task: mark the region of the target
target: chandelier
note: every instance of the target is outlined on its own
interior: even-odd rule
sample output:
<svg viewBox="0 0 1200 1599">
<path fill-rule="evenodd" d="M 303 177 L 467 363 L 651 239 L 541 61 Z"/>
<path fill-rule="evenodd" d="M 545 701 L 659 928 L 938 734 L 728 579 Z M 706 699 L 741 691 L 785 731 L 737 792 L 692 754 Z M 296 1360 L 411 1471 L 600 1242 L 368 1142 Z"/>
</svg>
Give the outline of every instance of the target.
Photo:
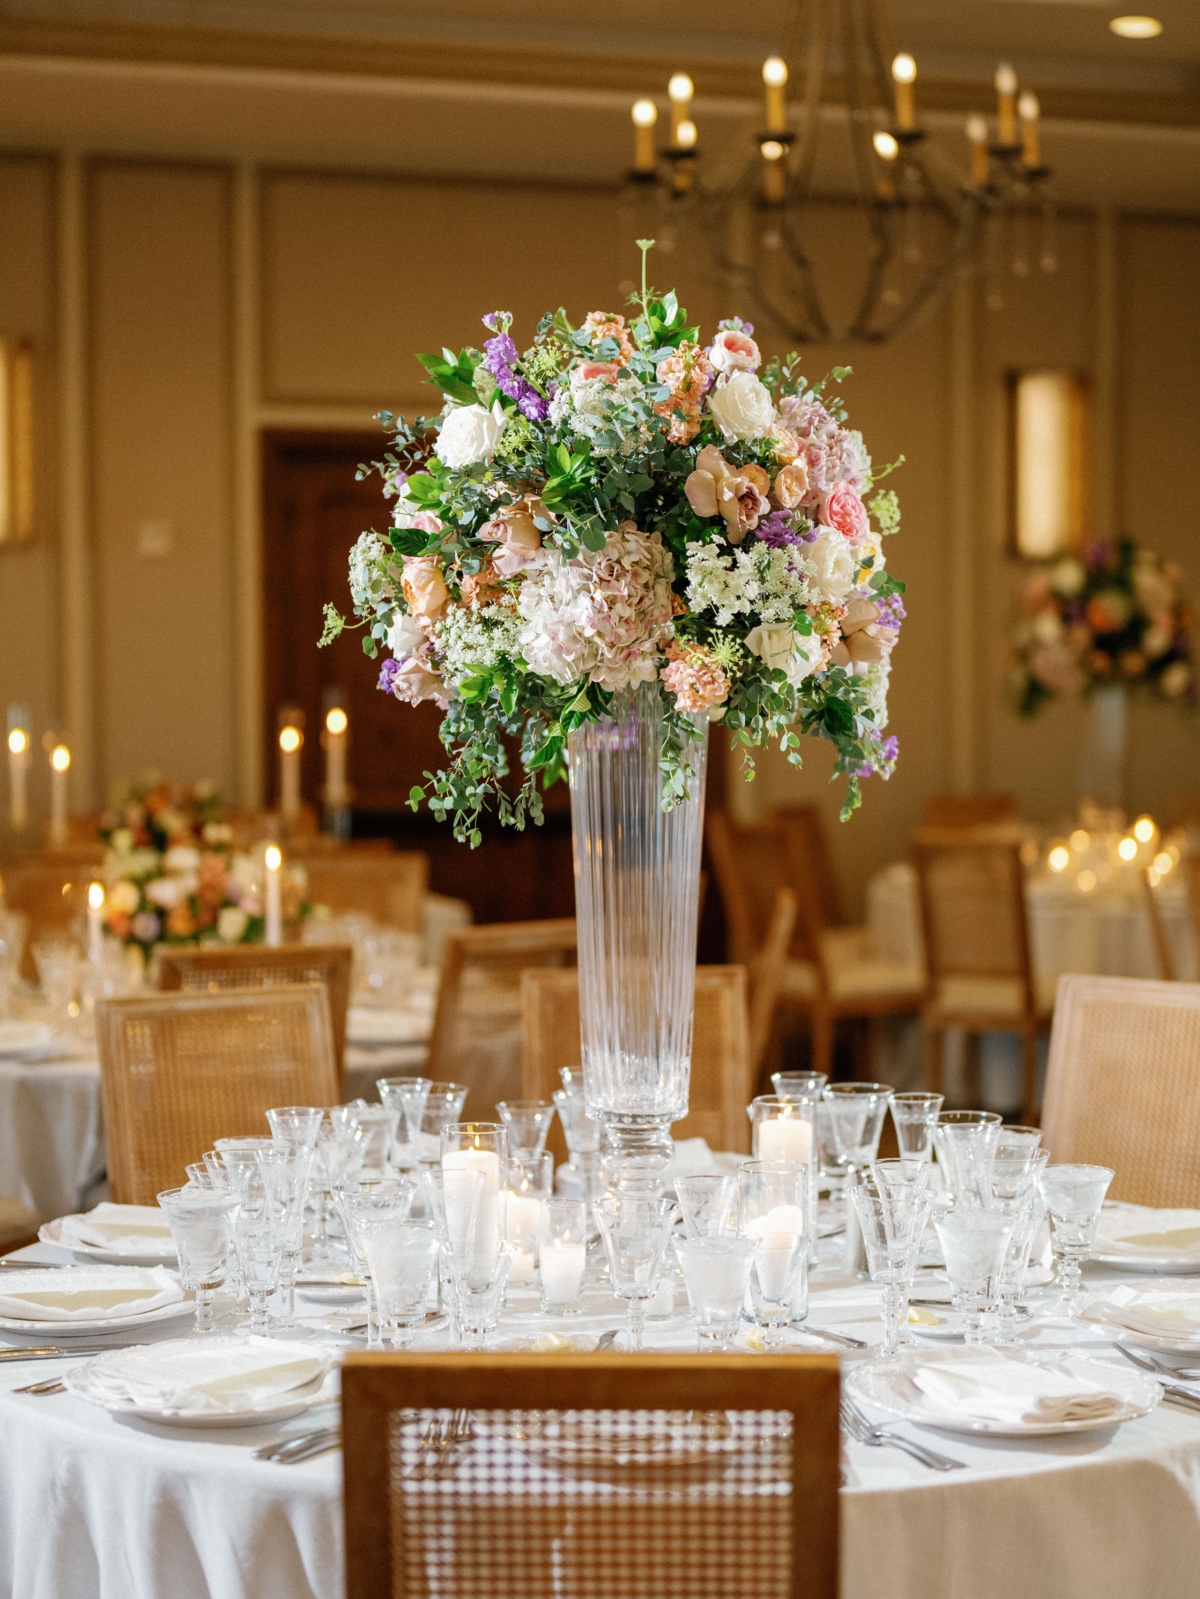
<svg viewBox="0 0 1200 1599">
<path fill-rule="evenodd" d="M 1034 255 L 1043 272 L 1056 270 L 1055 215 L 1039 144 L 1039 103 L 1006 62 L 995 73 L 995 121 L 979 113 L 966 118 L 967 160 L 959 165 L 939 147 L 917 114 L 917 62 L 908 52 L 892 53 L 881 0 L 793 0 L 781 52 L 762 65 L 766 114 L 749 153 L 721 163 L 702 158 L 690 77 L 679 71 L 669 81 L 670 142 L 658 149 L 656 102 L 640 98 L 632 108 L 635 154 L 626 199 L 666 248 L 685 249 L 739 306 L 755 313 L 800 344 L 882 343 L 914 324 L 934 305 L 960 267 L 970 262 L 983 273 L 985 303 L 994 310 L 1004 306 L 1004 277 L 1028 277 Z M 848 197 L 856 220 L 860 281 L 847 283 L 844 250 L 835 266 L 821 267 L 821 200 Z M 802 94 L 794 126 L 788 116 L 789 54 L 802 77 Z"/>
</svg>

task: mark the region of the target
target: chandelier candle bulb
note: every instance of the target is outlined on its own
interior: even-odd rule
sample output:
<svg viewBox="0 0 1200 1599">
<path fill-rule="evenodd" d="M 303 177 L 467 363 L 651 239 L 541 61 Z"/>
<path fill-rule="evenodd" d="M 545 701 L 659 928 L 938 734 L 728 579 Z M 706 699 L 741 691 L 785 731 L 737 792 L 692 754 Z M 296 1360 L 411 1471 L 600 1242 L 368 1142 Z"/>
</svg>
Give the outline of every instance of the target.
<svg viewBox="0 0 1200 1599">
<path fill-rule="evenodd" d="M 988 185 L 990 172 L 990 161 L 988 145 L 988 129 L 986 119 L 979 114 L 967 118 L 966 130 L 971 149 L 971 181 L 977 187 L 982 188 Z"/>
<path fill-rule="evenodd" d="M 279 734 L 280 766 L 280 809 L 283 822 L 289 827 L 295 823 L 299 817 L 301 808 L 301 751 L 303 743 L 303 735 L 298 727 L 289 723 L 281 728 Z"/>
<path fill-rule="evenodd" d="M 680 129 L 683 123 L 691 120 L 691 103 L 694 92 L 693 82 L 686 73 L 676 73 L 669 79 L 668 92 L 671 104 L 671 144 L 677 148 L 680 144 Z"/>
<path fill-rule="evenodd" d="M 50 754 L 51 778 L 49 841 L 51 845 L 60 847 L 66 844 L 68 836 L 68 775 L 71 763 L 70 749 L 64 744 L 57 744 Z"/>
<path fill-rule="evenodd" d="M 657 106 L 650 99 L 640 99 L 634 103 L 631 114 L 634 127 L 635 150 L 634 159 L 634 171 L 643 174 L 652 174 L 655 168 L 655 127 L 658 116 Z"/>
<path fill-rule="evenodd" d="M 1021 123 L 1022 141 L 1022 160 L 1024 167 L 1032 169 L 1039 167 L 1041 163 L 1039 129 L 1040 105 L 1037 97 L 1032 91 L 1024 91 L 1019 98 L 1017 108 Z"/>
<path fill-rule="evenodd" d="M 102 959 L 103 915 L 105 903 L 105 891 L 102 883 L 95 881 L 89 885 L 87 896 L 87 953 L 89 961 L 98 962 Z"/>
<path fill-rule="evenodd" d="M 28 825 L 28 799 L 27 778 L 30 756 L 30 737 L 24 726 L 11 726 L 8 735 L 9 800 L 10 825 L 14 832 L 21 833 Z"/>
<path fill-rule="evenodd" d="M 331 808 L 345 807 L 349 801 L 347 774 L 348 718 L 344 709 L 335 705 L 327 712 L 325 720 L 325 804 Z"/>
<path fill-rule="evenodd" d="M 764 161 L 764 197 L 770 203 L 781 203 L 785 195 L 785 172 L 783 158 L 786 152 L 783 144 L 773 140 L 764 140 L 760 146 Z"/>
<path fill-rule="evenodd" d="M 894 58 L 891 69 L 894 89 L 894 104 L 896 127 L 902 130 L 912 130 L 915 126 L 915 113 L 914 84 L 918 69 L 914 59 L 909 53 L 901 53 Z"/>
<path fill-rule="evenodd" d="M 1001 63 L 996 72 L 994 82 L 997 95 L 998 129 L 998 141 L 1001 146 L 1013 147 L 1017 142 L 1016 107 L 1018 84 L 1016 73 L 1009 63 Z"/>
<path fill-rule="evenodd" d="M 786 107 L 786 86 L 788 79 L 788 70 L 785 60 L 774 55 L 764 62 L 762 73 L 765 90 L 766 127 L 769 132 L 784 132 L 787 126 Z"/>
<path fill-rule="evenodd" d="M 278 846 L 272 844 L 267 847 L 264 858 L 265 868 L 264 916 L 265 920 L 264 939 L 267 946 L 276 947 L 282 945 L 282 853 Z"/>
</svg>

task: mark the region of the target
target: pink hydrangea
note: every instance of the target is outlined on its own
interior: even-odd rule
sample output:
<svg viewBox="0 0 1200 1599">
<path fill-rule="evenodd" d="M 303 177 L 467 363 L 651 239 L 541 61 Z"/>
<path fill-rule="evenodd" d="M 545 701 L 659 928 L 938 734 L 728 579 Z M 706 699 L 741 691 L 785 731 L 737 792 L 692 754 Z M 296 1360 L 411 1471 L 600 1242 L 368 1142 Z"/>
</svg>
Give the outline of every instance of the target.
<svg viewBox="0 0 1200 1599">
<path fill-rule="evenodd" d="M 869 484 L 870 459 L 859 431 L 842 427 L 819 401 L 801 396 L 785 396 L 778 404 L 778 425 L 799 440 L 799 458 L 808 468 L 809 493 L 814 499 L 843 483 L 860 496 Z"/>
</svg>

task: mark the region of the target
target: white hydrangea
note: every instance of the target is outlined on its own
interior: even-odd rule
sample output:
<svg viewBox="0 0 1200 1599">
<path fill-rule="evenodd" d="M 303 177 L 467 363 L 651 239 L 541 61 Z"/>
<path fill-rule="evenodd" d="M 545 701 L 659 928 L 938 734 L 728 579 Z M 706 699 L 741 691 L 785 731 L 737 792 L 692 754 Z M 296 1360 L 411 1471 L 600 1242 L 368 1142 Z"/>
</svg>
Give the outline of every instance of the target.
<svg viewBox="0 0 1200 1599">
<path fill-rule="evenodd" d="M 800 549 L 791 545 L 774 548 L 756 540 L 732 551 L 719 537 L 708 543 L 690 543 L 687 547 L 688 602 L 693 611 L 713 610 L 717 625 L 726 626 L 737 616 L 757 615 L 763 623 L 789 622 L 798 610 L 811 603 L 814 597 Z"/>
<path fill-rule="evenodd" d="M 864 666 L 855 666 L 854 675 L 865 679 L 866 688 L 865 693 L 867 701 L 874 715 L 874 726 L 882 732 L 888 726 L 888 714 L 887 703 L 890 673 L 890 661 L 886 659 Z"/>
<path fill-rule="evenodd" d="M 453 682 L 497 666 L 503 658 L 513 659 L 520 654 L 519 636 L 522 619 L 513 606 L 492 603 L 481 606 L 476 604 L 449 606 L 438 624 L 436 632 L 436 650 L 441 659 L 442 676 Z"/>
<path fill-rule="evenodd" d="M 350 552 L 349 585 L 355 609 L 360 612 L 385 606 L 392 601 L 393 596 L 388 574 L 387 563 L 391 553 L 390 546 L 374 532 L 363 532 Z"/>
</svg>

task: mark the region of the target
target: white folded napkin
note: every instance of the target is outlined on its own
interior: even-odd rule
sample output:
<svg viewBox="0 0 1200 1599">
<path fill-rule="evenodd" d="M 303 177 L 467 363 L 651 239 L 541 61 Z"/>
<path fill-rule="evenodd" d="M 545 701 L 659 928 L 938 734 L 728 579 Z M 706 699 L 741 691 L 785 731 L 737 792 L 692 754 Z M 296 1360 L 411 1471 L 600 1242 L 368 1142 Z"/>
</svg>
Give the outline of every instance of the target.
<svg viewBox="0 0 1200 1599">
<path fill-rule="evenodd" d="M 99 1402 L 117 1400 L 169 1412 L 241 1412 L 269 1407 L 283 1396 L 320 1378 L 333 1365 L 333 1354 L 321 1346 L 260 1337 L 230 1336 L 206 1341 L 180 1340 L 102 1355 L 88 1364 L 86 1394 Z"/>
<path fill-rule="evenodd" d="M 712 1151 L 705 1139 L 698 1137 L 674 1141 L 674 1154 L 668 1174 L 671 1178 L 682 1176 L 700 1175 L 716 1172 L 718 1167 Z"/>
<path fill-rule="evenodd" d="M 147 1313 L 183 1300 L 184 1296 L 176 1278 L 164 1268 L 111 1267 L 83 1267 L 68 1271 L 32 1267 L 27 1271 L 12 1270 L 5 1273 L 0 1288 L 0 1317 L 41 1322 L 71 1322 L 115 1319 Z"/>
<path fill-rule="evenodd" d="M 1122 1205 L 1102 1212 L 1097 1232 L 1095 1253 L 1127 1255 L 1132 1259 L 1144 1255 L 1200 1259 L 1200 1210 L 1182 1209 L 1156 1209 L 1149 1207 Z"/>
<path fill-rule="evenodd" d="M 175 1253 L 167 1216 L 156 1206 L 132 1206 L 103 1202 L 88 1213 L 63 1217 L 60 1228 L 61 1242 L 68 1247 L 81 1244 L 132 1257 L 150 1255 L 162 1256 Z"/>
<path fill-rule="evenodd" d="M 1191 1341 L 1200 1339 L 1200 1291 L 1177 1287 L 1125 1284 L 1117 1287 L 1088 1305 L 1087 1318 L 1127 1327 L 1131 1330 L 1155 1336 L 1176 1336 Z"/>
<path fill-rule="evenodd" d="M 1067 1422 L 1111 1418 L 1115 1420 L 1128 1412 L 1128 1403 L 1098 1381 L 1070 1370 L 995 1355 L 917 1366 L 911 1373 L 912 1382 L 933 1402 L 933 1409 L 951 1415 L 1007 1423 Z"/>
</svg>

